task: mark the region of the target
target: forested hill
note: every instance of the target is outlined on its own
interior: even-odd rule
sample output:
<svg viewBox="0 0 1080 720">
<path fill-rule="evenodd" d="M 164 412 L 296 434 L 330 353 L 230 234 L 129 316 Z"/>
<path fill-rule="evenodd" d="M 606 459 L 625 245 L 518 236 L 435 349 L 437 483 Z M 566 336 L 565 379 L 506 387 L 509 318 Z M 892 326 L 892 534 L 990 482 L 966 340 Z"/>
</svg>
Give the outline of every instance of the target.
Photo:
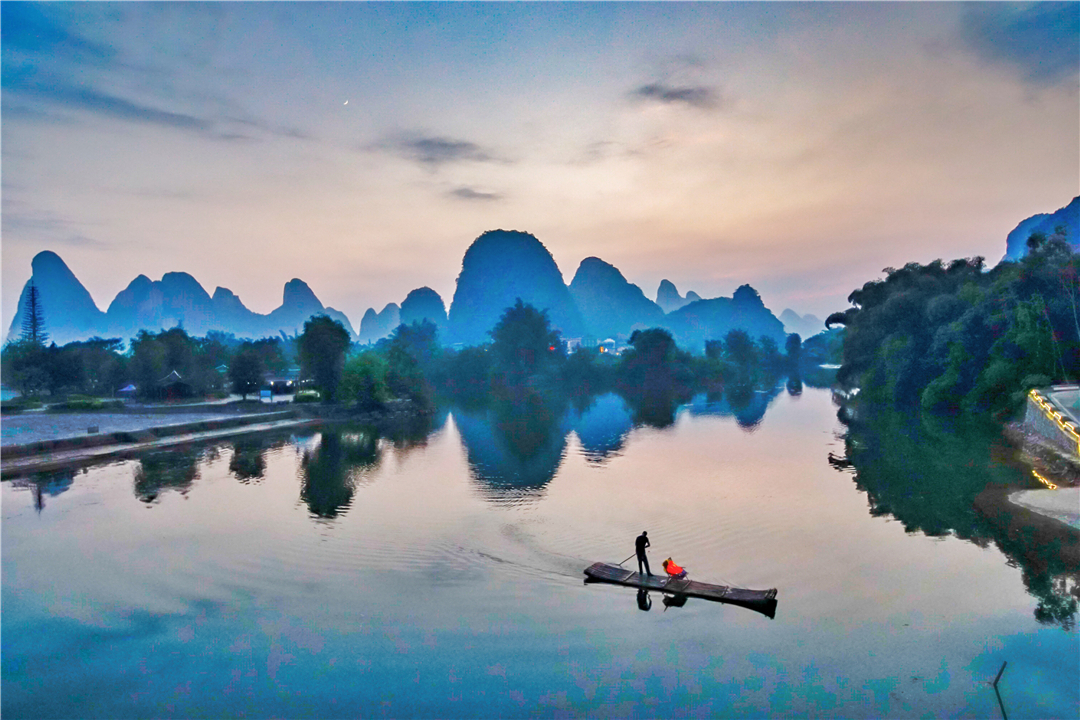
<svg viewBox="0 0 1080 720">
<path fill-rule="evenodd" d="M 1059 382 L 1076 382 L 1080 375 L 1080 258 L 1061 234 L 1049 237 L 1033 235 L 1027 254 L 1020 262 L 1003 262 L 986 273 L 982 258 L 907 265 L 899 269 L 888 269 L 886 279 L 867 283 L 848 297 L 853 307 L 828 317 L 826 325 L 845 324 L 847 328 L 838 380 L 849 387 L 860 387 L 860 397 L 947 412 L 991 412 L 1000 417 L 1018 409 L 1029 388 Z"/>
</svg>

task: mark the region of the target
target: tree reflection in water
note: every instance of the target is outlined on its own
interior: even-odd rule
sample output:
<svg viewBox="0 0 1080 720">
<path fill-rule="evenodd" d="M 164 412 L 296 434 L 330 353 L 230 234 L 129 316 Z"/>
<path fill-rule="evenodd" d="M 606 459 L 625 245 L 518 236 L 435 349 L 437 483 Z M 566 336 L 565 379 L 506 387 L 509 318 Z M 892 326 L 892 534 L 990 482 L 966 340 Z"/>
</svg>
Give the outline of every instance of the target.
<svg viewBox="0 0 1080 720">
<path fill-rule="evenodd" d="M 566 422 L 565 402 L 553 401 L 537 392 L 525 390 L 519 393 L 495 399 L 485 411 L 460 411 L 455 414 L 455 421 L 466 452 L 472 477 L 480 485 L 485 496 L 496 502 L 513 504 L 535 500 L 557 471 L 563 459 L 569 427 Z"/>
<path fill-rule="evenodd" d="M 933 537 L 953 535 L 985 548 L 992 541 L 1021 570 L 1026 589 L 1039 601 L 1035 614 L 1037 621 L 1072 628 L 1076 622 L 1079 573 L 1076 561 L 1079 543 L 1075 533 L 1003 502 L 1006 492 L 1039 486 L 1017 462 L 996 426 L 910 414 L 886 408 L 860 406 L 855 413 L 841 413 L 848 421 L 844 457 L 830 456 L 829 461 L 836 470 L 853 473 L 857 488 L 867 494 L 872 516 L 895 516 L 909 533 L 920 532 Z M 987 498 L 992 499 L 991 521 L 975 508 L 988 506 Z"/>
<path fill-rule="evenodd" d="M 200 449 L 189 447 L 181 447 L 174 449 L 153 452 L 141 457 L 134 473 L 134 494 L 141 501 L 150 504 L 155 502 L 163 491 L 174 490 L 185 495 L 198 475 L 198 466 L 203 454 Z"/>
<path fill-rule="evenodd" d="M 11 481 L 14 487 L 30 490 L 33 494 L 35 511 L 40 514 L 44 510 L 46 502 L 45 498 L 57 496 L 67 491 L 73 484 L 76 472 L 73 468 L 36 473 L 28 478 L 21 478 Z"/>
<path fill-rule="evenodd" d="M 311 515 L 318 518 L 332 519 L 348 508 L 351 503 L 356 487 L 362 480 L 365 473 L 378 466 L 380 459 L 378 437 L 374 432 L 364 430 L 350 431 L 327 429 L 322 432 L 318 446 L 304 454 L 300 466 L 301 500 L 307 505 Z"/>
<path fill-rule="evenodd" d="M 627 404 L 631 409 L 634 424 L 661 429 L 674 425 L 677 408 L 692 396 L 669 385 L 652 385 L 636 389 L 622 388 L 621 393 Z"/>
<path fill-rule="evenodd" d="M 266 468 L 266 453 L 273 445 L 282 443 L 281 439 L 276 439 L 258 435 L 247 435 L 232 440 L 232 447 L 233 453 L 229 462 L 229 471 L 242 483 L 248 484 L 262 479 Z"/>
<path fill-rule="evenodd" d="M 761 423 L 770 404 L 782 392 L 779 385 L 756 388 L 752 386 L 731 386 L 725 391 L 715 390 L 711 392 L 696 395 L 685 408 L 692 417 L 705 416 L 734 417 L 739 427 L 748 432 L 753 432 Z"/>
<path fill-rule="evenodd" d="M 558 470 L 565 455 L 568 434 L 572 431 L 578 436 L 586 462 L 599 465 L 620 454 L 634 427 L 666 428 L 674 424 L 678 413 L 685 410 L 695 416 L 706 415 L 733 417 L 742 428 L 752 430 L 761 422 L 770 403 L 782 390 L 778 384 L 765 390 L 750 387 L 731 402 L 721 391 L 689 398 L 672 392 L 645 391 L 636 393 L 624 390 L 593 396 L 580 395 L 569 397 L 528 390 L 494 399 L 486 405 L 456 406 L 454 410 L 455 423 L 466 451 L 472 477 L 481 487 L 486 497 L 497 502 L 515 503 L 537 499 Z"/>
</svg>

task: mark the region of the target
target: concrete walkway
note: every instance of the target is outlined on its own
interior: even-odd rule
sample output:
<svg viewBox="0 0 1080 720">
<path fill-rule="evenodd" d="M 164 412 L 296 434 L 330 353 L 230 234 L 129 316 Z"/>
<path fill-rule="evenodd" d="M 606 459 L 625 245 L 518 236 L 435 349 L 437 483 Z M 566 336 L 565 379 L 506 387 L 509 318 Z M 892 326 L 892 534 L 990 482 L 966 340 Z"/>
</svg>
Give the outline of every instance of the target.
<svg viewBox="0 0 1080 720">
<path fill-rule="evenodd" d="M 1011 503 L 1066 524 L 1075 529 L 1080 530 L 1080 487 L 1053 490 L 1047 489 L 1026 490 L 1011 493 L 1008 498 Z"/>
<path fill-rule="evenodd" d="M 155 428 L 238 416 L 215 412 L 160 414 L 145 413 L 67 412 L 61 413 L 26 413 L 15 415 L 4 415 L 0 420 L 0 447 L 89 436 L 88 428 L 97 427 L 97 433 L 104 434 L 119 432 L 139 432 Z"/>
<path fill-rule="evenodd" d="M 153 426 L 144 426 L 137 431 L 144 437 L 126 442 L 112 442 L 87 446 L 78 446 L 57 437 L 57 449 L 39 453 L 10 457 L 9 453 L 0 458 L 0 475 L 7 477 L 59 469 L 65 467 L 106 459 L 128 457 L 150 449 L 162 448 L 252 433 L 308 427 L 319 424 L 318 420 L 284 417 L 276 416 L 244 416 L 245 420 L 242 424 L 232 423 L 228 426 L 156 437 L 151 434 L 153 430 L 168 427 L 160 423 L 162 416 L 151 416 L 160 422 Z M 183 425 L 191 422 L 191 415 L 186 415 L 187 423 L 179 422 L 171 425 Z M 222 415 L 215 415 L 212 420 L 221 421 Z M 257 421 L 260 417 L 265 419 L 261 422 Z"/>
</svg>

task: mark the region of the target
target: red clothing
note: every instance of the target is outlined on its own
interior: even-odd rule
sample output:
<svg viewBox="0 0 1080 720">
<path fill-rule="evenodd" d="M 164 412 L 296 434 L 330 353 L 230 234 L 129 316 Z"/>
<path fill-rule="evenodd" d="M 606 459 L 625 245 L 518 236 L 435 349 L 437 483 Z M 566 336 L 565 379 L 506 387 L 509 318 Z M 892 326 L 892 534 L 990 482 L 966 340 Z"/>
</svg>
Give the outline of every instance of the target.
<svg viewBox="0 0 1080 720">
<path fill-rule="evenodd" d="M 672 576 L 679 576 L 685 574 L 685 570 L 679 566 L 672 560 L 670 558 L 664 562 L 664 568 L 667 573 Z"/>
</svg>

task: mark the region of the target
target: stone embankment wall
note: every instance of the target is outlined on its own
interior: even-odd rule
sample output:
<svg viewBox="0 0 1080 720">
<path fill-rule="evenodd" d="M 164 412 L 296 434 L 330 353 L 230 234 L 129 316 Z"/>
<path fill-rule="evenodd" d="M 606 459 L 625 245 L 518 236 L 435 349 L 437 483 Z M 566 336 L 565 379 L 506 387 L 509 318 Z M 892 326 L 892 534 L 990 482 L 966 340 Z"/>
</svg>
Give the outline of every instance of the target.
<svg viewBox="0 0 1080 720">
<path fill-rule="evenodd" d="M 1073 405 L 1080 396 L 1080 386 L 1056 386 L 1051 388 L 1034 389 L 1029 392 L 1024 422 L 1025 426 L 1038 433 L 1042 439 L 1074 460 L 1080 461 L 1080 421 L 1076 418 L 1080 408 Z"/>
</svg>

